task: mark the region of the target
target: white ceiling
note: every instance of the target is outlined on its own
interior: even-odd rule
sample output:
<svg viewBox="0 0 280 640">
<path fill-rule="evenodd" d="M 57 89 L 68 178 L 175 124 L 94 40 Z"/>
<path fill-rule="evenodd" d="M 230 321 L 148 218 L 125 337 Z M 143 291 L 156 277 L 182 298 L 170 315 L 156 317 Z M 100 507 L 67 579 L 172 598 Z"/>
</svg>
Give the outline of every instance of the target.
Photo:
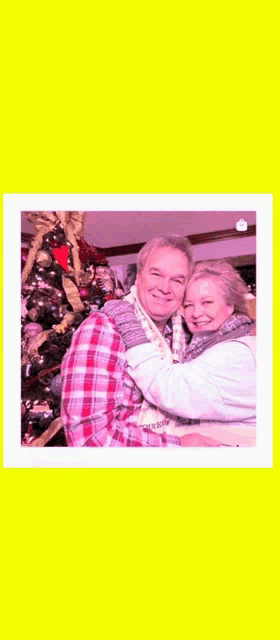
<svg viewBox="0 0 280 640">
<path fill-rule="evenodd" d="M 137 212 L 96 211 L 86 213 L 83 235 L 88 242 L 98 247 L 108 247 L 145 242 L 150 238 L 159 234 L 176 233 L 183 235 L 188 235 L 234 228 L 239 218 L 244 218 L 249 225 L 256 224 L 256 214 L 252 212 L 154 212 Z M 22 213 L 22 232 L 34 233 L 34 228 L 25 218 Z"/>
</svg>

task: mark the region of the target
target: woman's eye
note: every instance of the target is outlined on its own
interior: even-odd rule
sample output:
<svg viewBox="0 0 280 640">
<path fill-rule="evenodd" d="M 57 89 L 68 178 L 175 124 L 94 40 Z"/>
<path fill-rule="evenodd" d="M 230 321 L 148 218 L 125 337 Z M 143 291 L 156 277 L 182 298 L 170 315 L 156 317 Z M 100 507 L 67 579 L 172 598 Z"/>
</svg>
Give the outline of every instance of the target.
<svg viewBox="0 0 280 640">
<path fill-rule="evenodd" d="M 207 305 L 214 303 L 211 301 L 203 301 L 205 302 L 202 304 Z"/>
</svg>

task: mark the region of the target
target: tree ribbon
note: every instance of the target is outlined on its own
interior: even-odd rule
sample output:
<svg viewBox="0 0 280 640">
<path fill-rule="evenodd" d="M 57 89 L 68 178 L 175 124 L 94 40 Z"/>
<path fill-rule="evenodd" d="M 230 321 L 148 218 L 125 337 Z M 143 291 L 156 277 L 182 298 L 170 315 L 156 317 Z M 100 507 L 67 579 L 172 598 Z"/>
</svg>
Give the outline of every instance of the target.
<svg viewBox="0 0 280 640">
<path fill-rule="evenodd" d="M 22 285 L 26 282 L 29 275 L 32 269 L 37 253 L 41 246 L 43 237 L 46 233 L 51 231 L 60 223 L 62 224 L 67 240 L 72 244 L 72 250 L 74 269 L 74 275 L 77 285 L 79 285 L 79 280 L 81 265 L 79 257 L 79 251 L 77 243 L 77 237 L 79 237 L 83 229 L 85 214 L 84 212 L 72 211 L 74 212 L 25 212 L 25 216 L 30 223 L 36 228 L 36 234 L 32 242 L 25 266 L 22 273 Z"/>
</svg>

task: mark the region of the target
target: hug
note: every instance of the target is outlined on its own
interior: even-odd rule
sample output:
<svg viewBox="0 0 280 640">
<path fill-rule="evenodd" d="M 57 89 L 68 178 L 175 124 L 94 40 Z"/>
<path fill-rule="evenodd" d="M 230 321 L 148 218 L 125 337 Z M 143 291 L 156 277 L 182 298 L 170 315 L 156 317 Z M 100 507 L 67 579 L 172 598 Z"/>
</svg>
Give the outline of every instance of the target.
<svg viewBox="0 0 280 640">
<path fill-rule="evenodd" d="M 187 239 L 177 234 L 153 238 L 147 242 L 138 254 L 136 281 L 124 299 L 107 302 L 101 311 L 91 314 L 79 327 L 62 362 L 62 400 L 61 417 L 68 446 L 167 447 L 252 446 L 256 445 L 256 373 L 255 322 L 248 316 L 246 287 L 237 271 L 225 260 L 213 260 L 193 264 L 191 245 Z"/>
</svg>

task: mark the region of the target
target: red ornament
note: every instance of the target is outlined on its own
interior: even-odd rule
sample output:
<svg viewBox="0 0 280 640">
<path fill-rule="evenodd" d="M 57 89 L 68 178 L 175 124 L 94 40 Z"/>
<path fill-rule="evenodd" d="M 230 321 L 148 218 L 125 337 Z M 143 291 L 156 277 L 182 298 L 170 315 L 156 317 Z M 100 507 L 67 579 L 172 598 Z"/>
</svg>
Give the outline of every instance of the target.
<svg viewBox="0 0 280 640">
<path fill-rule="evenodd" d="M 107 301 L 114 300 L 115 298 L 115 297 L 114 293 L 109 292 L 104 295 L 104 300 Z"/>
<path fill-rule="evenodd" d="M 88 287 L 83 287 L 79 289 L 79 292 L 81 300 L 85 300 L 89 298 L 90 297 L 91 289 Z"/>
<path fill-rule="evenodd" d="M 52 248 L 53 255 L 54 257 L 57 261 L 60 266 L 67 272 L 68 272 L 68 246 L 64 245 L 60 246 L 62 247 L 56 248 Z"/>
<path fill-rule="evenodd" d="M 29 249 L 24 247 L 22 248 L 21 249 L 21 265 L 22 269 L 23 269 L 26 263 L 29 251 Z"/>
</svg>

